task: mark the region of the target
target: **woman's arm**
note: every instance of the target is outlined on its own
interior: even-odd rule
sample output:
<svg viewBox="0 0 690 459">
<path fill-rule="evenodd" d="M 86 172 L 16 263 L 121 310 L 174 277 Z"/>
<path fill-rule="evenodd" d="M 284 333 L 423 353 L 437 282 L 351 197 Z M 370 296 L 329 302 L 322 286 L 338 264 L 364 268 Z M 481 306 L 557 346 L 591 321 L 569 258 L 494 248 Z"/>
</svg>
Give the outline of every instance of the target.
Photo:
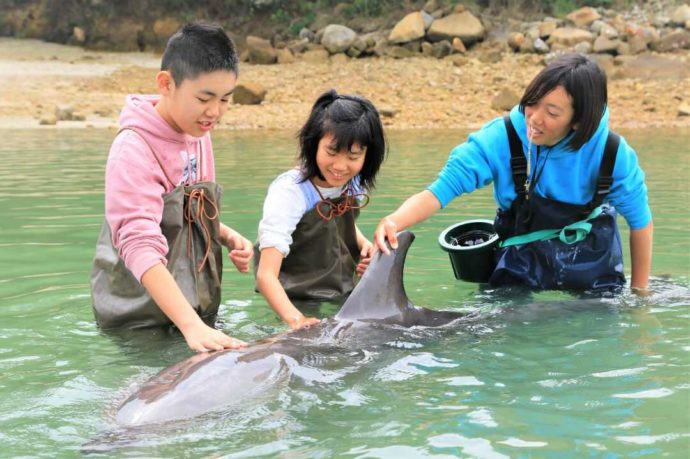
<svg viewBox="0 0 690 459">
<path fill-rule="evenodd" d="M 408 198 L 396 211 L 382 219 L 379 223 L 374 234 L 374 242 L 377 248 L 387 254 L 390 253 L 385 242 L 386 238 L 393 249 L 397 248 L 397 238 L 396 233 L 425 220 L 430 217 L 441 208 L 441 203 L 432 192 L 427 189 Z"/>
<path fill-rule="evenodd" d="M 280 317 L 285 322 L 293 329 L 296 329 L 314 324 L 319 323 L 319 319 L 312 317 L 305 317 L 293 304 L 288 297 L 282 285 L 279 280 L 279 273 L 283 258 L 283 254 L 277 249 L 273 247 L 269 247 L 262 250 L 256 277 L 257 283 L 257 287 L 272 308 Z"/>
<path fill-rule="evenodd" d="M 244 346 L 244 342 L 228 336 L 222 332 L 205 324 L 191 306 L 175 281 L 172 275 L 164 265 L 159 263 L 144 272 L 141 282 L 158 306 L 164 313 L 178 328 L 182 332 L 189 347 L 196 351 L 203 352 L 214 350 L 221 350 L 225 348 L 238 348 Z"/>
<path fill-rule="evenodd" d="M 648 287 L 648 282 L 651 269 L 652 250 L 653 240 L 653 222 L 650 222 L 646 227 L 639 229 L 630 231 L 631 272 L 631 288 L 634 290 L 645 291 Z"/>
</svg>

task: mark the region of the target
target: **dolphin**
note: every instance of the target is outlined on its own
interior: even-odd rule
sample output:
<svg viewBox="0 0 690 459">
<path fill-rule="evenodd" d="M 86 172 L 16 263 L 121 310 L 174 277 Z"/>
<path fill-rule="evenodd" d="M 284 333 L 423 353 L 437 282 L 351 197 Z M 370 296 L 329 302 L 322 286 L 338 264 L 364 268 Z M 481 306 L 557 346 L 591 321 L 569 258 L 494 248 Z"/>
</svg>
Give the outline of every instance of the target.
<svg viewBox="0 0 690 459">
<path fill-rule="evenodd" d="M 329 363 L 335 354 L 345 360 L 362 359 L 362 342 L 372 346 L 372 339 L 382 345 L 400 335 L 402 330 L 413 326 L 440 327 L 462 318 L 464 313 L 448 311 L 437 311 L 413 305 L 408 298 L 403 285 L 403 271 L 406 255 L 415 235 L 406 230 L 398 235 L 398 247 L 389 255 L 377 253 L 355 288 L 334 318 L 322 320 L 319 324 L 273 336 L 253 343 L 243 349 L 219 351 L 196 355 L 163 370 L 145 383 L 120 405 L 115 416 L 116 424 L 127 427 L 182 420 L 243 404 L 287 384 L 294 376 L 307 381 L 326 381 L 353 370 L 340 364 L 339 371 L 315 368 L 315 364 Z"/>
</svg>

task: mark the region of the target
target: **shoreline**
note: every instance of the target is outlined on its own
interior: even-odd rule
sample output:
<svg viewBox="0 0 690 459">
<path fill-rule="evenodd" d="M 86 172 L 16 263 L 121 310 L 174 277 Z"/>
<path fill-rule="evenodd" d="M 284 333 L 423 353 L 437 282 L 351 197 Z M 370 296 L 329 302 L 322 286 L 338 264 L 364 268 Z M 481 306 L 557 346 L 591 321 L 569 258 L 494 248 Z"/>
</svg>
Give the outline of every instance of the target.
<svg viewBox="0 0 690 459">
<path fill-rule="evenodd" d="M 505 112 L 492 107 L 492 101 L 503 89 L 519 96 L 529 81 L 543 66 L 543 56 L 505 53 L 498 62 L 486 61 L 479 52 L 439 60 L 426 57 L 395 59 L 387 57 L 358 59 L 332 57 L 326 61 L 315 63 L 300 61 L 288 64 L 256 65 L 241 63 L 239 82 L 255 82 L 266 88 L 268 94 L 261 105 L 240 105 L 231 103 L 216 130 L 272 129 L 294 130 L 300 127 L 319 94 L 333 87 L 343 94 L 354 93 L 369 98 L 380 111 L 386 129 L 475 129 Z M 154 80 L 160 57 L 150 53 L 126 53 L 98 52 L 36 40 L 0 38 L 0 129 L 41 128 L 117 128 L 117 118 L 127 93 L 155 93 Z M 610 125 L 614 130 L 654 127 L 690 128 L 690 51 L 663 54 L 649 53 L 628 59 L 606 58 L 600 62 L 609 76 Z"/>
</svg>

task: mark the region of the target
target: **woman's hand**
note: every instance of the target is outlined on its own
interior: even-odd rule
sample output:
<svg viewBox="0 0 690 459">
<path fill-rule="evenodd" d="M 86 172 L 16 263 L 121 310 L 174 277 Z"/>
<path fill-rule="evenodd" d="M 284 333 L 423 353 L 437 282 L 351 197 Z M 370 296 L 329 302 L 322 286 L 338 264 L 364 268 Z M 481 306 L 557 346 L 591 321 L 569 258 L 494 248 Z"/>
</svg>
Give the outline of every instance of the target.
<svg viewBox="0 0 690 459">
<path fill-rule="evenodd" d="M 397 249 L 398 245 L 397 238 L 397 225 L 390 216 L 387 216 L 382 219 L 377 226 L 374 233 L 374 240 L 375 248 L 381 251 L 387 255 L 391 253 L 386 242 L 387 239 L 392 249 Z"/>
<path fill-rule="evenodd" d="M 356 272 L 359 277 L 362 276 L 369 265 L 374 254 L 376 250 L 372 243 L 368 240 L 364 240 L 362 247 L 360 251 L 360 261 L 356 268 Z"/>
</svg>

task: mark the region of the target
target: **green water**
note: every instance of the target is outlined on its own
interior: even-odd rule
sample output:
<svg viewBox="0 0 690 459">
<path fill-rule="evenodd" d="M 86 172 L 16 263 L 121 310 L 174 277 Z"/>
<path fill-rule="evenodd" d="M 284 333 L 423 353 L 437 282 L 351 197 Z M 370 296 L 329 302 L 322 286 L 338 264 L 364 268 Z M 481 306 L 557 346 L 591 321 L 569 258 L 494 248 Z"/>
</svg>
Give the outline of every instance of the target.
<svg viewBox="0 0 690 459">
<path fill-rule="evenodd" d="M 438 248 L 436 238 L 442 229 L 460 220 L 493 217 L 494 207 L 489 189 L 455 201 L 450 207 L 414 229 L 417 238 L 409 254 L 404 283 L 413 302 L 432 308 L 478 312 L 480 319 L 465 327 L 439 333 L 411 330 L 352 367 L 329 366 L 330 383 L 297 380 L 237 409 L 183 423 L 125 433 L 112 422 L 115 408 L 140 384 L 165 367 L 191 355 L 180 335 L 137 333 L 115 337 L 102 334 L 92 320 L 88 284 L 91 257 L 102 220 L 103 170 L 112 130 L 23 130 L 2 132 L 0 176 L 0 457 L 74 457 L 84 454 L 109 457 L 398 457 L 560 458 L 567 457 L 687 457 L 690 446 L 690 335 L 688 278 L 690 274 L 690 133 L 686 130 L 651 130 L 622 133 L 637 149 L 647 174 L 655 221 L 652 296 L 643 300 L 628 295 L 598 300 L 583 300 L 559 292 L 527 296 L 487 290 L 454 280 L 447 255 Z M 225 186 L 222 220 L 254 239 L 265 189 L 273 177 L 291 166 L 295 150 L 293 134 L 288 132 L 215 132 L 218 180 Z M 359 226 L 370 236 L 378 219 L 433 179 L 450 149 L 467 134 L 455 131 L 390 132 L 391 150 L 370 206 L 363 211 Z M 233 272 L 227 262 L 220 324 L 226 332 L 250 342 L 286 329 L 253 290 L 253 278 Z M 333 314 L 336 306 L 324 307 L 322 315 Z M 209 381 L 209 390 L 223 382 Z"/>
</svg>

